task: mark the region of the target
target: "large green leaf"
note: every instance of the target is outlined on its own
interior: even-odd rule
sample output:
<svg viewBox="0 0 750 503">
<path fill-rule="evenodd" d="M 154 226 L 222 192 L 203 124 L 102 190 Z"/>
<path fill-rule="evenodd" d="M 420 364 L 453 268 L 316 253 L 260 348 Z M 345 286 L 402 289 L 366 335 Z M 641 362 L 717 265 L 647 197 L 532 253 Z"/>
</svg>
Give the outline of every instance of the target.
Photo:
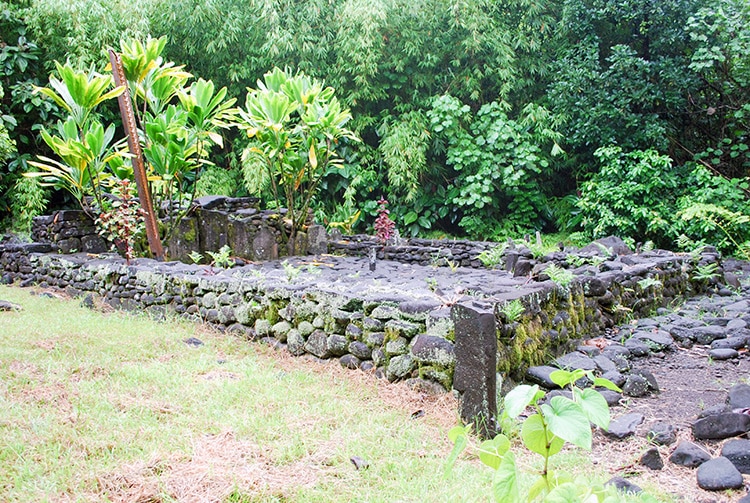
<svg viewBox="0 0 750 503">
<path fill-rule="evenodd" d="M 505 395 L 504 400 L 504 414 L 511 418 L 517 418 L 526 408 L 526 407 L 540 398 L 540 393 L 543 394 L 540 390 L 538 385 L 518 385 Z"/>
<path fill-rule="evenodd" d="M 582 390 L 578 389 L 573 390 L 575 400 L 580 406 L 589 421 L 606 430 L 608 428 L 610 420 L 610 414 L 609 407 L 604 397 L 598 392 L 590 387 Z"/>
<path fill-rule="evenodd" d="M 525 446 L 532 451 L 546 457 L 551 456 L 559 452 L 562 448 L 564 444 L 563 440 L 551 433 L 548 428 L 545 428 L 544 421 L 540 414 L 535 414 L 524 420 L 521 430 L 521 434 L 522 440 Z"/>
<path fill-rule="evenodd" d="M 556 384 L 562 388 L 571 385 L 586 375 L 586 371 L 579 369 L 573 370 L 575 371 L 559 370 L 553 371 L 550 375 L 550 379 Z"/>
<path fill-rule="evenodd" d="M 501 461 L 501 457 L 510 449 L 510 441 L 505 435 L 499 434 L 494 438 L 483 442 L 479 448 L 479 458 L 482 463 L 494 469 L 498 468 Z"/>
<path fill-rule="evenodd" d="M 518 484 L 518 474 L 514 455 L 512 451 L 508 451 L 503 456 L 499 466 L 494 475 L 492 488 L 495 501 L 499 503 L 515 503 L 520 501 L 520 494 Z"/>
<path fill-rule="evenodd" d="M 618 386 L 608 379 L 603 378 L 599 377 L 595 377 L 593 380 L 593 387 L 603 387 L 610 390 L 620 393 L 622 391 Z"/>
<path fill-rule="evenodd" d="M 577 446 L 590 450 L 592 441 L 592 436 L 590 424 L 580 405 L 562 396 L 556 396 L 551 399 L 549 403 L 541 406 L 542 413 L 550 431 L 557 436 Z"/>
<path fill-rule="evenodd" d="M 448 432 L 448 439 L 453 442 L 454 446 L 446 462 L 443 476 L 448 477 L 458 457 L 467 445 L 467 435 L 470 427 L 456 426 Z"/>
</svg>

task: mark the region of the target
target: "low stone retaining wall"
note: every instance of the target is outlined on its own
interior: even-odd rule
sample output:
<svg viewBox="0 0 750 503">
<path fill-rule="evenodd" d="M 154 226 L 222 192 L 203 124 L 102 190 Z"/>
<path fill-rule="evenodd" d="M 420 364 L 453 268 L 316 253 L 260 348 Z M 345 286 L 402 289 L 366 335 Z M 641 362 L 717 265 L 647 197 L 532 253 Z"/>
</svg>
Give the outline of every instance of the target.
<svg viewBox="0 0 750 503">
<path fill-rule="evenodd" d="M 161 263 L 147 259 L 136 259 L 129 265 L 113 255 L 52 254 L 50 244 L 0 244 L 0 262 L 4 282 L 19 281 L 22 286 L 34 284 L 62 289 L 73 295 L 96 295 L 115 307 L 144 311 L 161 316 L 168 312 L 211 323 L 227 331 L 282 347 L 296 355 L 309 354 L 321 359 L 336 358 L 346 367 L 370 370 L 391 380 L 408 379 L 425 389 L 454 388 L 488 406 L 495 402 L 495 391 L 487 380 L 498 373 L 519 381 L 529 366 L 541 364 L 574 347 L 579 339 L 594 336 L 628 316 L 643 314 L 709 286 L 709 280 L 690 277 L 695 268 L 718 262 L 718 254 L 709 249 L 699 257 L 662 252 L 602 257 L 597 263 L 574 268 L 575 279 L 563 287 L 546 278 L 542 263 L 534 276 L 515 276 L 507 271 L 466 268 L 427 267 L 380 260 L 372 271 L 368 259 L 347 257 L 296 257 L 283 262 L 272 261 L 224 270 L 175 262 Z M 522 309 L 511 318 L 507 306 L 517 300 Z M 721 268 L 716 268 L 716 278 L 721 278 Z"/>
<path fill-rule="evenodd" d="M 398 244 L 387 243 L 384 247 L 374 236 L 364 235 L 340 236 L 333 235 L 329 241 L 328 246 L 329 253 L 360 257 L 369 256 L 370 250 L 375 249 L 377 258 L 427 266 L 444 267 L 455 266 L 479 268 L 485 268 L 478 258 L 481 253 L 495 247 L 498 243 L 461 240 L 432 240 L 412 238 L 399 240 Z"/>
</svg>

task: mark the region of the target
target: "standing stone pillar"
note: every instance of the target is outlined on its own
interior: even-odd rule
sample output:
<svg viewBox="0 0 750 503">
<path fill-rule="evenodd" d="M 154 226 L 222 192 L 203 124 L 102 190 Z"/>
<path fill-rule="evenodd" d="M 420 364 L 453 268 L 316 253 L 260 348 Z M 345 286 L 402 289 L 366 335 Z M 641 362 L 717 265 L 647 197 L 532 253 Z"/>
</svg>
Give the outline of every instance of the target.
<svg viewBox="0 0 750 503">
<path fill-rule="evenodd" d="M 497 356 L 497 346 L 496 323 L 494 312 L 476 304 L 463 303 L 452 306 L 451 315 L 455 329 L 455 347 L 456 365 L 452 387 L 460 393 L 459 413 L 463 421 L 472 424 L 479 435 L 486 438 L 493 437 L 497 432 L 497 380 L 496 376 Z"/>
</svg>

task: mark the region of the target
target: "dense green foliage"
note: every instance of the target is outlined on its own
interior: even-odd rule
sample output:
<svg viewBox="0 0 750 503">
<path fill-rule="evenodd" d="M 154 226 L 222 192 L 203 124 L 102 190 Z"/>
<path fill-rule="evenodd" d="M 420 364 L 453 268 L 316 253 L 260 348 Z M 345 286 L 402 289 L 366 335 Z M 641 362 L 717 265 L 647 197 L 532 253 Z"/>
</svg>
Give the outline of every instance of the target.
<svg viewBox="0 0 750 503">
<path fill-rule="evenodd" d="M 363 231 L 375 221 L 378 198 L 386 197 L 401 234 L 445 232 L 483 239 L 538 230 L 583 230 L 591 237 L 602 232 L 620 233 L 641 241 L 658 232 L 664 246 L 674 246 L 681 233 L 696 241 L 713 239 L 701 229 L 711 224 L 676 217 L 689 201 L 699 202 L 706 191 L 720 197 L 712 202 L 740 215 L 747 213 L 743 185 L 750 166 L 750 6 L 745 0 L 667 0 L 646 3 L 633 0 L 468 0 L 447 2 L 435 0 L 308 0 L 302 1 L 152 0 L 106 3 L 102 0 L 27 0 L 1 5 L 4 43 L 0 78 L 6 90 L 4 113 L 22 125 L 9 131 L 21 154 L 37 153 L 30 125 L 49 122 L 54 107 L 18 83 L 45 82 L 54 60 L 101 66 L 103 51 L 125 37 L 166 36 L 165 58 L 187 65 L 196 76 L 227 87 L 228 95 L 243 103 L 248 88 L 273 67 L 296 69 L 329 85 L 352 114 L 351 129 L 364 141 L 340 146 L 341 166 L 325 172 L 311 205 L 321 221 Z M 232 129 L 212 158 L 218 166 L 198 189 L 243 192 L 239 158 L 249 139 Z M 1 201 L 7 209 L 14 181 L 0 183 Z M 617 195 L 618 170 L 636 186 Z M 631 205 L 623 213 L 610 205 L 618 199 Z M 12 163 L 3 176 L 26 168 Z M 685 190 L 665 191 L 676 183 Z M 702 185 L 687 186 L 686 177 Z"/>
</svg>

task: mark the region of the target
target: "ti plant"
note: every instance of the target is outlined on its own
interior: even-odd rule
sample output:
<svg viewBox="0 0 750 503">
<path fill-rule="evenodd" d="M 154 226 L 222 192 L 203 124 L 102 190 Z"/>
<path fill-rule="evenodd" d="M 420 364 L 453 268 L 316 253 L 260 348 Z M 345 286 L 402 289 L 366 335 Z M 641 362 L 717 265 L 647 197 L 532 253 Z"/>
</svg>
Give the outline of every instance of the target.
<svg viewBox="0 0 750 503">
<path fill-rule="evenodd" d="M 121 43 L 122 60 L 138 128 L 138 136 L 145 158 L 149 184 L 156 214 L 164 208 L 161 225 L 162 239 L 167 240 L 190 208 L 190 203 L 195 195 L 195 183 L 208 159 L 209 151 L 214 145 L 223 146 L 220 130 L 228 127 L 234 120 L 233 98 L 227 98 L 226 88 L 216 90 L 212 82 L 199 79 L 188 86 L 191 75 L 173 63 L 164 61 L 161 56 L 167 38 L 149 39 L 144 43 L 134 40 Z M 35 89 L 59 105 L 68 115 L 64 121 L 59 121 L 56 128 L 42 131 L 40 135 L 58 159 L 40 156 L 29 164 L 40 170 L 27 176 L 40 178 L 43 184 L 70 192 L 84 210 L 95 220 L 105 208 L 104 193 L 115 185 L 112 180 L 133 178 L 133 171 L 124 138 L 116 139 L 116 125 L 104 123 L 97 110 L 99 105 L 120 95 L 125 87 L 113 88 L 113 76 L 73 68 L 69 63 L 62 65 L 57 63 L 59 78 L 53 75 L 49 80 L 50 86 Z"/>
<path fill-rule="evenodd" d="M 612 382 L 579 369 L 573 371 L 559 370 L 552 373 L 550 379 L 563 388 L 570 387 L 571 398 L 559 395 L 544 401 L 546 394 L 536 385 L 519 385 L 505 396 L 501 424 L 517 419 L 529 406 L 533 409 L 533 414 L 526 418 L 521 425 L 521 440 L 526 448 L 542 456 L 543 462 L 538 478 L 531 487 L 522 489 L 516 460 L 509 437 L 502 433 L 480 444 L 477 449 L 480 461 L 495 470 L 493 480 L 492 493 L 496 502 L 516 502 L 523 501 L 522 495 L 526 495 L 526 501 L 565 502 L 604 502 L 607 492 L 603 489 L 576 482 L 567 474 L 554 471 L 549 460 L 561 451 L 566 442 L 590 451 L 592 443 L 591 423 L 607 430 L 610 420 L 610 414 L 607 402 L 593 387 L 583 388 L 577 384 L 585 376 L 593 382 L 593 386 L 620 391 Z M 450 472 L 459 455 L 469 444 L 469 426 L 455 426 L 448 435 L 454 446 L 447 463 L 446 473 Z"/>
<path fill-rule="evenodd" d="M 30 165 L 40 170 L 24 176 L 39 178 L 44 186 L 50 186 L 69 192 L 88 215 L 95 219 L 103 203 L 104 183 L 125 155 L 125 140 L 114 141 L 115 125 L 104 126 L 100 120 L 96 110 L 101 103 L 122 93 L 122 88 L 110 89 L 113 84 L 113 78 L 91 71 L 76 70 L 68 62 L 64 65 L 57 63 L 56 68 L 60 78 L 50 77 L 50 86 L 45 88 L 35 88 L 35 92 L 41 93 L 51 99 L 68 113 L 66 120 L 57 122 L 56 128 L 49 130 L 42 128 L 40 136 L 59 160 L 40 155 L 36 161 L 29 161 Z"/>
<path fill-rule="evenodd" d="M 255 192 L 269 185 L 278 209 L 286 204 L 289 229 L 289 253 L 294 254 L 297 235 L 306 225 L 310 206 L 317 192 L 320 182 L 330 167 L 343 166 L 343 161 L 337 154 L 338 145 L 344 138 L 354 141 L 359 140 L 354 133 L 344 126 L 352 118 L 349 109 L 344 108 L 335 96 L 333 87 L 325 87 L 322 82 L 300 73 L 293 74 L 289 71 L 276 68 L 264 75 L 264 80 L 257 82 L 257 88 L 248 90 L 245 107 L 238 110 L 238 126 L 246 131 L 250 144 L 243 155 L 244 166 L 243 171 L 248 189 Z"/>
<path fill-rule="evenodd" d="M 374 225 L 377 240 L 381 245 L 385 246 L 390 239 L 395 235 L 395 222 L 390 218 L 389 211 L 387 208 L 388 201 L 382 198 L 378 202 L 378 216 Z"/>
</svg>

